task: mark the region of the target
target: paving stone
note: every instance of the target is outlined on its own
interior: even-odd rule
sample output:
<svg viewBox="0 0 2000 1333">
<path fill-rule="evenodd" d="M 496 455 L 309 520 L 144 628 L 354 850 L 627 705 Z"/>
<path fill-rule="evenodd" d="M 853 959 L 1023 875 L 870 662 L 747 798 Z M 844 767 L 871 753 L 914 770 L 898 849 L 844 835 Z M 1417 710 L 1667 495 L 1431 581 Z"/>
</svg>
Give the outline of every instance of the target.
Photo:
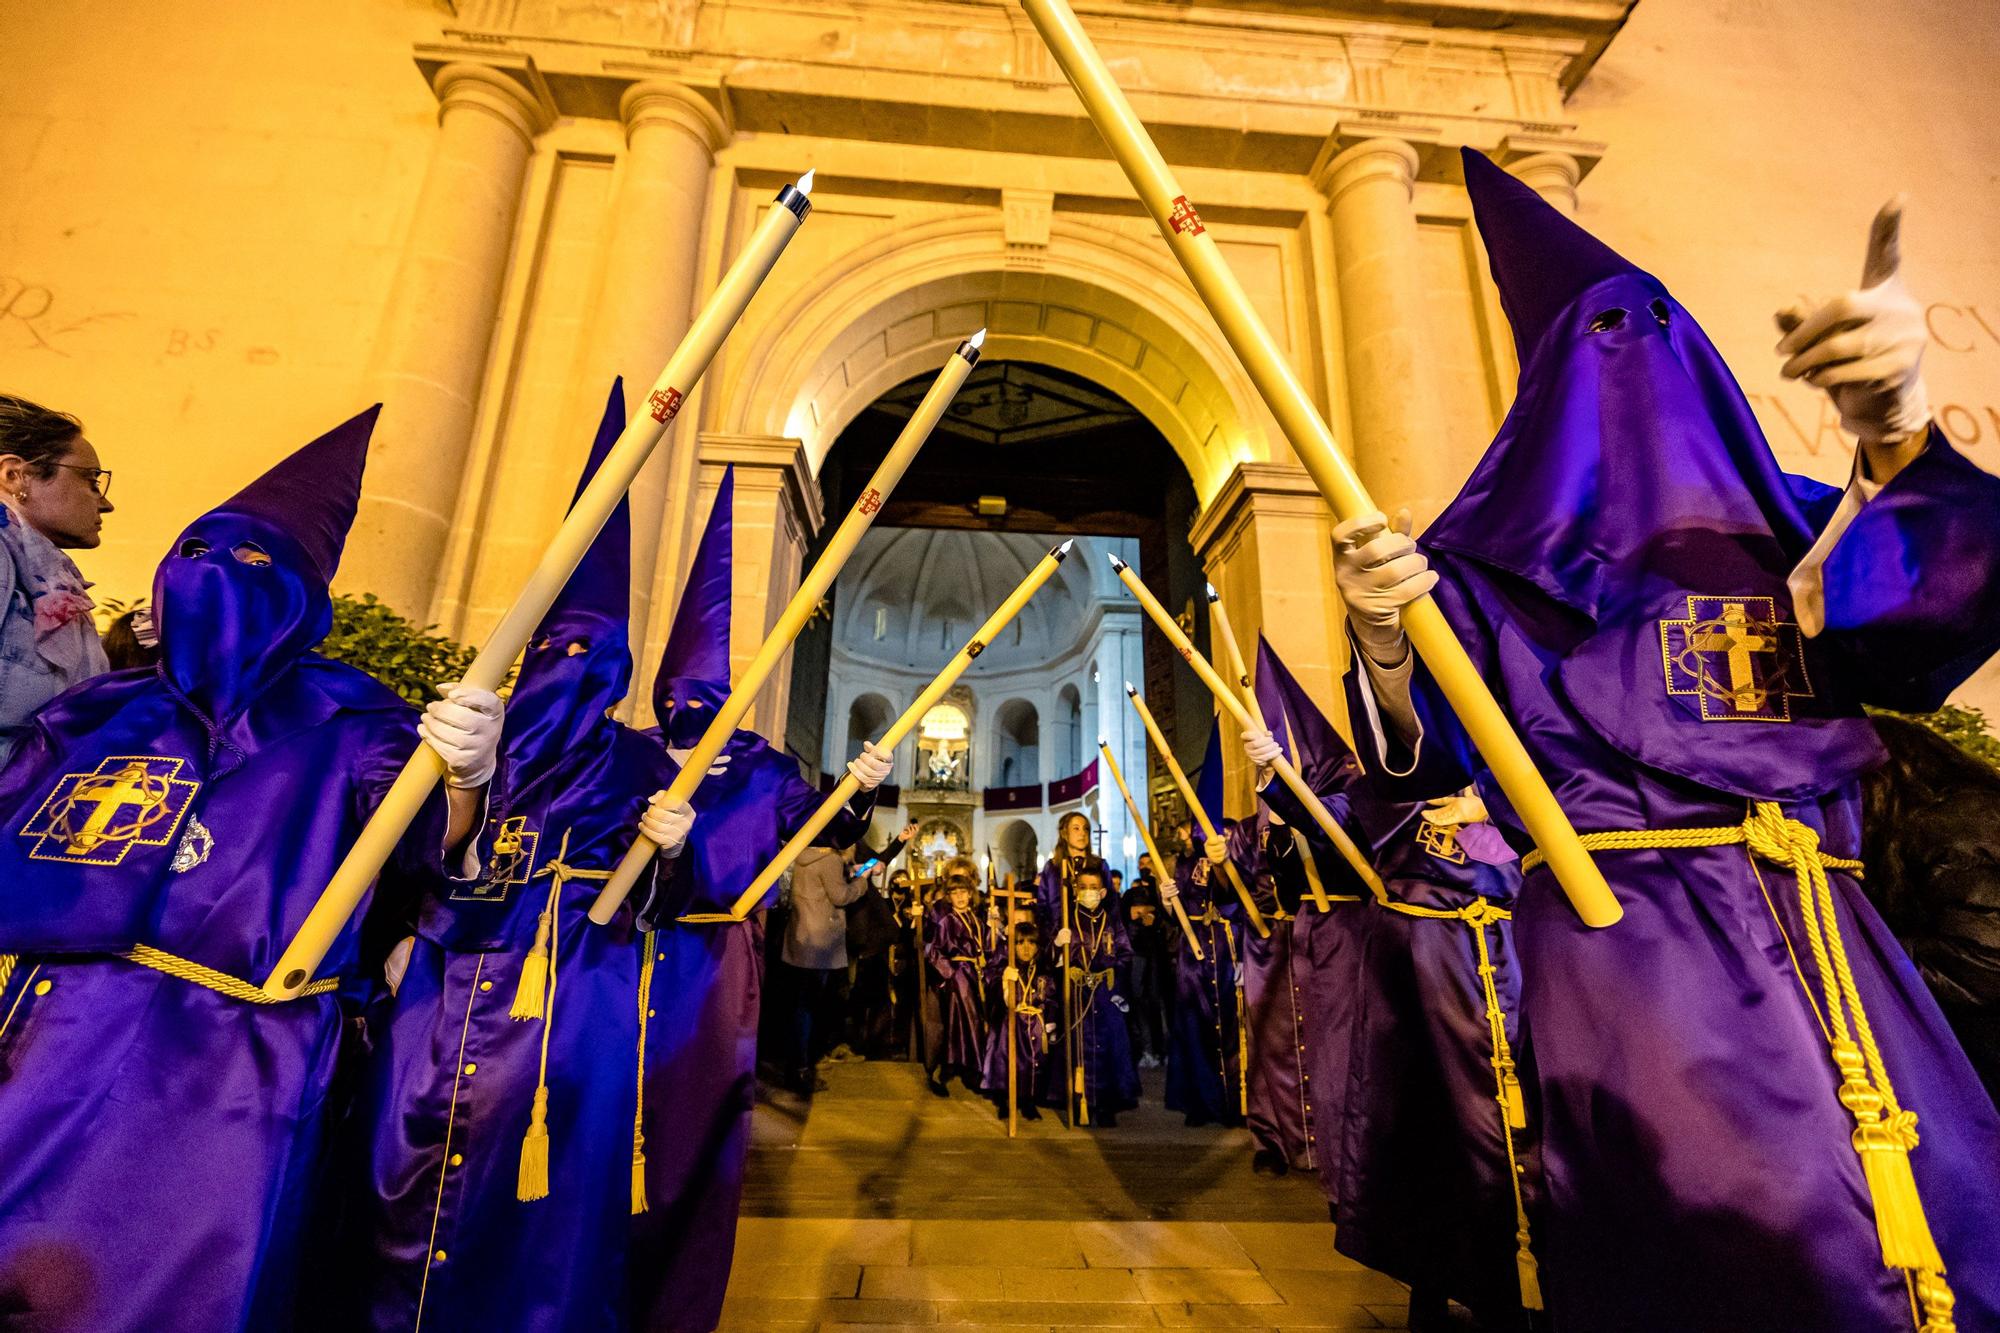
<svg viewBox="0 0 2000 1333">
<path fill-rule="evenodd" d="M 1143 1299 L 1134 1275 L 1130 1270 L 1005 1268 L 998 1270 L 1003 1276 L 1003 1296 L 1009 1300 L 1036 1302 L 1138 1302 Z"/>
<path fill-rule="evenodd" d="M 731 1290 L 751 1294 L 763 1294 L 799 1299 L 828 1298 L 852 1298 L 857 1295 L 862 1270 L 859 1264 L 838 1261 L 810 1264 L 772 1263 L 759 1259 L 738 1260 L 731 1270 Z"/>
<path fill-rule="evenodd" d="M 997 1300 L 1002 1298 L 1002 1268 L 974 1265 L 931 1265 L 899 1267 L 869 1267 L 862 1272 L 860 1295 L 865 1298 L 927 1300 Z"/>
<path fill-rule="evenodd" d="M 1362 1265 L 1334 1250 L 1335 1231 L 1331 1223 L 1233 1222 L 1225 1224 L 1259 1268 L 1312 1269 L 1327 1271 L 1361 1271 Z"/>
<path fill-rule="evenodd" d="M 867 1265 L 907 1264 L 910 1260 L 912 1223 L 898 1220 L 746 1217 L 740 1220 L 735 1254 L 745 1262 L 809 1264 L 837 1261 Z"/>
<path fill-rule="evenodd" d="M 995 1262 L 1010 1266 L 1077 1268 L 1086 1266 L 1081 1242 L 1073 1224 L 1067 1222 L 950 1220 L 915 1222 L 913 1260 L 914 1264 Z"/>
<path fill-rule="evenodd" d="M 1077 1228 L 1088 1264 L 1095 1268 L 1249 1268 L 1255 1266 L 1245 1250 L 1225 1224 L 1209 1222 L 1123 1222 L 1115 1223 L 1080 1223 Z"/>
<path fill-rule="evenodd" d="M 1393 1279 L 1370 1270 L 1337 1271 L 1262 1269 L 1265 1278 L 1289 1304 L 1296 1306 L 1327 1307 L 1374 1304 L 1407 1304 L 1407 1288 Z"/>
<path fill-rule="evenodd" d="M 1108 1327 L 1125 1328 L 1137 1327 L 1156 1328 L 1155 1307 L 1134 1301 L 1105 1303 L 1011 1300 L 1003 1302 L 971 1302 L 956 1304 L 940 1304 L 937 1317 L 941 1323 L 1048 1325 L 1060 1329 Z"/>
<path fill-rule="evenodd" d="M 926 1326 L 936 1322 L 936 1303 L 922 1300 L 862 1299 L 790 1299 L 780 1296 L 732 1296 L 725 1301 L 723 1325 L 802 1322 L 808 1325 L 816 1325 L 831 1320 L 892 1323 L 908 1326 Z"/>
<path fill-rule="evenodd" d="M 1134 1273 L 1144 1300 L 1153 1303 L 1183 1303 L 1217 1305 L 1255 1305 L 1280 1303 L 1283 1299 L 1255 1269 L 1140 1269 Z"/>
</svg>

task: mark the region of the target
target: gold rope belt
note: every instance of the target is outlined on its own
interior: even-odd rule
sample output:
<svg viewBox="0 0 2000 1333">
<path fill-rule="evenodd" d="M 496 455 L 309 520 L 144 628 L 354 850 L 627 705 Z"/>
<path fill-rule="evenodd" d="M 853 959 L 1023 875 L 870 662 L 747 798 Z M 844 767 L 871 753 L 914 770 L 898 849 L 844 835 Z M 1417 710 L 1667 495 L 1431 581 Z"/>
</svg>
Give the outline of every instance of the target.
<svg viewBox="0 0 2000 1333">
<path fill-rule="evenodd" d="M 114 956 L 197 985 L 241 1002 L 262 1005 L 289 1003 L 291 999 L 318 995 L 336 991 L 341 983 L 338 978 L 325 978 L 311 982 L 294 997 L 275 997 L 257 986 L 202 964 L 142 943 Z M 18 965 L 20 954 L 0 955 L 0 991 L 4 991 Z"/>
<path fill-rule="evenodd" d="M 1906 1270 L 1922 1310 L 1920 1333 L 1953 1333 L 1955 1299 L 1944 1277 L 1945 1266 L 1928 1223 L 1911 1167 L 1910 1152 L 1918 1145 L 1917 1114 L 1900 1106 L 1864 1007 L 1841 933 L 1827 869 L 1862 875 L 1862 863 L 1821 852 L 1817 833 L 1806 824 L 1786 817 L 1778 803 L 1753 801 L 1741 825 L 1715 828 L 1610 831 L 1582 834 L 1580 841 L 1587 850 L 1630 850 L 1745 845 L 1755 874 L 1758 857 L 1795 874 L 1800 915 L 1820 982 L 1824 1006 L 1820 1019 L 1841 1082 L 1837 1096 L 1856 1122 L 1850 1142 L 1860 1159 L 1871 1198 L 1885 1266 Z M 1544 863 L 1539 850 L 1522 858 L 1524 874 Z"/>
<path fill-rule="evenodd" d="M 1526 1128 L 1525 1106 L 1517 1069 L 1505 1031 L 1506 1015 L 1500 1003 L 1486 929 L 1512 918 L 1511 911 L 1497 906 L 1483 896 L 1461 909 L 1429 908 L 1385 898 L 1380 905 L 1393 912 L 1416 919 L 1458 921 L 1471 931 L 1476 947 L 1479 974 L 1488 1024 L 1498 1103 L 1517 1226 L 1517 1272 L 1523 1309 L 1543 1309 L 1537 1261 L 1533 1254 L 1513 1131 Z"/>
</svg>

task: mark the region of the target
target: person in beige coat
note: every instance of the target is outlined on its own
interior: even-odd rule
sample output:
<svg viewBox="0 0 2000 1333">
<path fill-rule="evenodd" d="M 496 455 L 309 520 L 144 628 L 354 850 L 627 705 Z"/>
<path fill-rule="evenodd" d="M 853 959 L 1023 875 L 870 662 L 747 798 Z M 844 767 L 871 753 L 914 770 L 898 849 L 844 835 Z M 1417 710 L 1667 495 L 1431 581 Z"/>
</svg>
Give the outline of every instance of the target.
<svg viewBox="0 0 2000 1333">
<path fill-rule="evenodd" d="M 837 852 L 821 847 L 809 847 L 800 854 L 793 868 L 789 915 L 780 956 L 791 972 L 794 985 L 794 1089 L 805 1096 L 826 1086 L 815 1073 L 819 1049 L 814 1035 L 836 979 L 845 973 L 848 963 L 845 908 L 869 889 L 866 877 L 852 874 L 852 851 Z M 826 1030 L 838 1031 L 839 1023 L 827 1023 Z"/>
</svg>

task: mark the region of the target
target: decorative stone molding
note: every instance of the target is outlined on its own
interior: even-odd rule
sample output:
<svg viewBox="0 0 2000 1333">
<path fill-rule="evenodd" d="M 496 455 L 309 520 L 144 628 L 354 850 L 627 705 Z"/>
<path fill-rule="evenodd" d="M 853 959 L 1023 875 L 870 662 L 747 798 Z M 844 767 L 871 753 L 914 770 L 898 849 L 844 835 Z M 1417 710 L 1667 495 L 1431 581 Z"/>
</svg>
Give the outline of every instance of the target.
<svg viewBox="0 0 2000 1333">
<path fill-rule="evenodd" d="M 1386 176 L 1400 179 L 1406 190 L 1413 188 L 1415 180 L 1436 178 L 1442 171 L 1443 136 L 1439 128 L 1394 118 L 1342 121 L 1324 142 L 1308 174 L 1315 188 L 1332 204 L 1340 194 L 1362 182 Z"/>
<path fill-rule="evenodd" d="M 1045 261 L 1051 233 L 1054 193 L 1047 190 L 1022 190 L 1003 188 L 1001 195 L 1003 227 L 1008 267 L 1040 269 Z"/>
<path fill-rule="evenodd" d="M 417 59 L 439 100 L 439 123 L 454 109 L 471 108 L 493 115 L 530 143 L 554 122 L 556 112 L 554 103 L 532 60 L 524 55 L 496 60 L 481 53 L 457 52 L 434 48 L 419 48 Z"/>
<path fill-rule="evenodd" d="M 1203 566 L 1230 561 L 1258 518 L 1287 517 L 1325 520 L 1330 533 L 1332 520 L 1322 496 L 1304 468 L 1293 464 L 1246 462 L 1238 465 L 1209 504 L 1200 512 L 1189 533 L 1190 544 Z"/>
<path fill-rule="evenodd" d="M 824 503 L 820 489 L 811 472 L 803 442 L 792 438 L 703 432 L 699 437 L 699 461 L 704 469 L 736 466 L 738 488 L 768 487 L 778 492 L 790 528 L 801 549 L 817 534 L 825 519 Z"/>
<path fill-rule="evenodd" d="M 711 157 L 729 143 L 732 132 L 723 117 L 707 100 L 682 83 L 664 79 L 649 79 L 632 85 L 620 96 L 619 111 L 629 142 L 642 129 L 657 125 L 679 130 L 695 141 Z"/>
<path fill-rule="evenodd" d="M 1493 156 L 1497 163 L 1558 207 L 1573 213 L 1577 205 L 1577 187 L 1601 159 L 1606 150 L 1604 144 L 1568 137 L 1519 132 L 1504 137 Z"/>
</svg>

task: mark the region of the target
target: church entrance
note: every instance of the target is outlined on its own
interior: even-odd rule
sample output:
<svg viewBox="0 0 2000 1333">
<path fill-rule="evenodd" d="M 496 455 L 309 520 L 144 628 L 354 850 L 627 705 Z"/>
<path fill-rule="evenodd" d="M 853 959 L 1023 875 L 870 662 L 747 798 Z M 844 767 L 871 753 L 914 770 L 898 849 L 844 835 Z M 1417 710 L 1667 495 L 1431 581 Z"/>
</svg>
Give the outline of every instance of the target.
<svg viewBox="0 0 2000 1333">
<path fill-rule="evenodd" d="M 1095 849 L 1129 884 L 1143 846 L 1096 748 L 1102 737 L 1158 831 L 1172 829 L 1183 809 L 1125 696 L 1126 680 L 1140 686 L 1185 768 L 1200 766 L 1214 714 L 1210 695 L 1144 618 L 1111 569 L 1111 554 L 1128 561 L 1206 650 L 1209 628 L 1202 569 L 1188 538 L 1199 511 L 1194 481 L 1161 432 L 1123 397 L 1087 377 L 1036 360 L 984 359 L 850 561 L 795 653 L 786 747 L 829 785 L 862 742 L 880 734 L 1049 546 L 1074 539 L 1066 564 L 900 747 L 869 841 L 874 848 L 914 824 L 906 860 L 922 877 L 954 856 L 970 857 L 991 881 L 1030 884 L 1073 810 L 1090 819 Z M 1191 1127 L 1163 1105 L 1163 1070 L 1148 1055 L 1138 1104 L 1111 1127 L 1067 1127 L 1052 1109 L 1010 1137 L 994 1103 L 954 1081 L 942 1096 L 927 1082 L 920 1022 L 901 1040 L 870 1042 L 864 1008 L 888 998 L 867 986 L 856 964 L 846 999 L 814 1024 L 840 1033 L 810 1092 L 782 1074 L 786 1057 L 773 1053 L 762 1083 L 725 1328 L 907 1327 L 946 1324 L 1055 1329 L 1144 1326 L 1401 1327 L 1407 1293 L 1334 1252 L 1321 1191 L 1309 1172 L 1253 1171 L 1254 1142 L 1244 1128 Z M 929 384 L 927 373 L 891 387 L 852 419 L 828 450 L 819 475 L 828 514 L 847 510 Z M 774 959 L 766 1005 L 786 1005 L 787 969 Z M 796 1024 L 767 1021 L 765 1042 L 787 1044 Z"/>
</svg>

